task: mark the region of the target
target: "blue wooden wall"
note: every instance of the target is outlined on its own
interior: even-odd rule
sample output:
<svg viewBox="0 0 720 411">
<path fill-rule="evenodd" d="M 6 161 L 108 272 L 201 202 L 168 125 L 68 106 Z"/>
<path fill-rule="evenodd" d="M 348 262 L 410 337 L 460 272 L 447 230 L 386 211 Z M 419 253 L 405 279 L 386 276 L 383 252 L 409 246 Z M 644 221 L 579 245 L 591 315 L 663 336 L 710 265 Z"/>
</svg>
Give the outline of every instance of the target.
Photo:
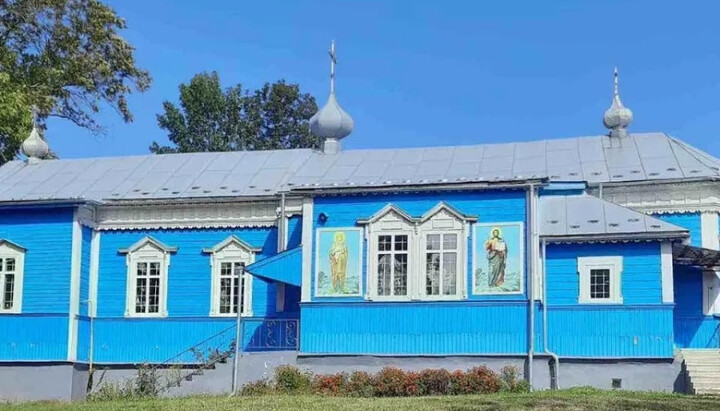
<svg viewBox="0 0 720 411">
<path fill-rule="evenodd" d="M 703 287 L 702 272 L 699 268 L 680 266 L 674 266 L 674 293 L 675 301 L 674 324 L 676 345 L 680 348 L 720 348 L 720 342 L 717 337 L 720 332 L 720 320 L 703 314 Z"/>
<path fill-rule="evenodd" d="M 95 358 L 97 362 L 118 363 L 161 362 L 234 324 L 234 318 L 210 317 L 211 291 L 210 255 L 202 253 L 202 249 L 211 247 L 234 234 L 251 245 L 263 249 L 256 256 L 256 261 L 277 254 L 277 230 L 273 227 L 266 228 L 182 230 L 147 230 L 105 231 L 101 233 L 100 248 L 97 317 L 94 321 L 95 339 Z M 125 318 L 127 268 L 125 255 L 119 254 L 117 250 L 130 246 L 146 236 L 151 236 L 169 246 L 178 247 L 177 252 L 171 255 L 168 279 L 168 318 Z M 253 336 L 258 339 L 263 327 L 256 325 L 270 318 L 298 318 L 297 302 L 288 303 L 287 298 L 298 298 L 299 294 L 290 287 L 290 292 L 286 289 L 286 308 L 284 312 L 276 312 L 276 284 L 253 278 L 253 318 L 246 319 L 245 334 L 248 347 Z"/>
<path fill-rule="evenodd" d="M 551 244 L 547 246 L 547 301 L 550 350 L 565 357 L 600 357 L 617 358 L 640 357 L 671 357 L 673 353 L 673 328 L 672 315 L 673 305 L 662 303 L 660 242 L 634 242 L 629 243 L 571 244 Z M 579 280 L 577 257 L 623 256 L 621 283 L 622 304 L 578 304 Z"/>
<path fill-rule="evenodd" d="M 690 244 L 694 246 L 701 247 L 702 243 L 701 230 L 701 222 L 700 213 L 664 213 L 662 214 L 653 214 L 654 217 L 666 222 L 688 229 L 690 233 Z"/>
<path fill-rule="evenodd" d="M 486 190 L 488 191 L 408 194 L 394 194 L 316 197 L 314 204 L 314 230 L 324 227 L 355 227 L 358 219 L 371 217 L 387 205 L 392 203 L 410 215 L 416 217 L 421 216 L 443 201 L 465 214 L 478 216 L 478 222 L 526 222 L 526 192 L 522 190 Z M 468 233 L 467 246 L 467 272 L 468 298 L 475 300 L 522 300 L 528 298 L 523 294 L 505 295 L 501 296 L 493 295 L 473 296 L 470 289 L 472 285 L 472 233 Z M 312 275 L 312 300 L 326 302 L 333 301 L 364 301 L 363 297 L 315 297 L 315 253 L 313 252 Z M 361 294 L 365 293 L 367 270 L 367 241 L 363 243 Z M 319 222 L 319 213 L 325 213 L 328 217 L 324 224 Z M 316 247 L 316 238 L 313 234 L 313 251 Z M 525 266 L 524 273 L 528 272 Z"/>
<path fill-rule="evenodd" d="M 577 263 L 577 257 L 608 256 L 623 256 L 623 267 L 621 291 L 624 305 L 643 304 L 662 304 L 662 296 L 660 246 L 660 242 L 644 242 L 640 243 L 580 244 L 548 244 L 546 260 L 548 304 L 553 305 L 573 305 L 578 303 L 579 289 L 579 279 Z"/>
<path fill-rule="evenodd" d="M 59 361 L 67 359 L 68 320 L 73 209 L 69 207 L 59 208 L 3 209 L 0 213 L 0 238 L 9 240 L 26 248 L 23 297 L 21 314 L 0 314 L 0 361 Z"/>
<path fill-rule="evenodd" d="M 380 354 L 412 355 L 445 354 L 497 354 L 520 355 L 527 353 L 527 301 L 486 302 L 476 301 L 459 301 L 455 302 L 404 302 L 392 303 L 380 302 L 318 303 L 301 305 L 301 353 L 306 354 Z"/>
<path fill-rule="evenodd" d="M 718 337 L 720 330 L 720 320 L 711 316 L 703 315 L 703 282 L 701 269 L 697 268 L 675 265 L 674 270 L 674 298 L 675 302 L 674 315 L 674 325 L 675 343 L 678 348 L 720 348 L 720 341 Z M 701 218 L 700 213 L 674 213 L 654 215 L 660 219 L 684 227 L 690 231 L 690 245 L 702 247 L 701 224 Z"/>
</svg>

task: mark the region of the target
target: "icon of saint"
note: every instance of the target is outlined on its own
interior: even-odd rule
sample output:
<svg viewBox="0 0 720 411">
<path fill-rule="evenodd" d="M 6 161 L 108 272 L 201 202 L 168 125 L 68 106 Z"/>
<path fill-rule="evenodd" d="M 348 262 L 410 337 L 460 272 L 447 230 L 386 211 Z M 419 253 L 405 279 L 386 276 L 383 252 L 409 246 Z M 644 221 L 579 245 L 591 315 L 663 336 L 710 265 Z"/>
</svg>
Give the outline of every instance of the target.
<svg viewBox="0 0 720 411">
<path fill-rule="evenodd" d="M 349 252 L 346 240 L 345 232 L 339 231 L 334 233 L 333 242 L 330 248 L 329 253 L 330 267 L 331 271 L 332 285 L 334 292 L 339 293 L 344 293 L 345 289 L 345 284 L 347 272 L 347 265 Z"/>
<path fill-rule="evenodd" d="M 485 244 L 485 248 L 487 255 L 489 269 L 488 282 L 488 286 L 492 288 L 502 286 L 505 281 L 505 274 L 507 258 L 507 245 L 502 237 L 502 234 L 500 228 L 496 227 L 491 230 L 491 238 L 488 239 Z"/>
</svg>

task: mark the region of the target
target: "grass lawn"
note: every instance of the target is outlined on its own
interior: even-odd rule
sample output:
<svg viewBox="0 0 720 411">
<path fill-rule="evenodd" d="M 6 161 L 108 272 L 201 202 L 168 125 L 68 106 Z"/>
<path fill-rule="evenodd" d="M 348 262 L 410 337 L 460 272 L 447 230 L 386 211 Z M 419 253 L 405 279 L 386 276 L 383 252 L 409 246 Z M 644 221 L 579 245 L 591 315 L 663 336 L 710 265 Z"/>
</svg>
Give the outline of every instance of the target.
<svg viewBox="0 0 720 411">
<path fill-rule="evenodd" d="M 234 398 L 220 397 L 196 397 L 180 399 L 159 399 L 91 402 L 70 404 L 66 403 L 43 402 L 14 405 L 0 405 L 0 411 L 69 411 L 96 410 L 100 411 L 121 410 L 163 411 L 168 410 L 208 410 L 309 410 L 391 410 L 395 411 L 410 410 L 538 410 L 661 410 L 665 411 L 676 410 L 720 410 L 720 398 L 620 391 L 604 391 L 589 389 L 573 389 L 552 392 L 548 391 L 524 394 L 500 394 L 438 397 L 396 398 L 358 398 L 307 396 L 261 396 Z"/>
</svg>

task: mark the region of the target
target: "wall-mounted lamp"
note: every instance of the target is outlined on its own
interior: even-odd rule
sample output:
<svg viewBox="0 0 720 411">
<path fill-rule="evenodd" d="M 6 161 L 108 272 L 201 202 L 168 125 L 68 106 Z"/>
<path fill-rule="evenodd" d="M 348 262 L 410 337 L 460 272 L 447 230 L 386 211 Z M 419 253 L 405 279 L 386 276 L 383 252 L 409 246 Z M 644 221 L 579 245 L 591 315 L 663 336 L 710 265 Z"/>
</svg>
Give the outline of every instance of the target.
<svg viewBox="0 0 720 411">
<path fill-rule="evenodd" d="M 324 223 L 327 221 L 328 217 L 326 213 L 322 212 L 318 215 L 318 220 L 320 223 Z"/>
</svg>

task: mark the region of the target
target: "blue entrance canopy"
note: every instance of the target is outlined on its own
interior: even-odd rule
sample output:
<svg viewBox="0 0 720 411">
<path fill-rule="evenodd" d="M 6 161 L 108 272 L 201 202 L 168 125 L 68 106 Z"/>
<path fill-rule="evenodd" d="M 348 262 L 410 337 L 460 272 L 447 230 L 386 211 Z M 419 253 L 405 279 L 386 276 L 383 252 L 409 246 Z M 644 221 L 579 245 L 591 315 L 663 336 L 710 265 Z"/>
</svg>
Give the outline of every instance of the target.
<svg viewBox="0 0 720 411">
<path fill-rule="evenodd" d="M 302 256 L 302 247 L 298 247 L 293 249 L 282 252 L 276 255 L 259 261 L 249 265 L 245 269 L 253 275 L 260 278 L 270 281 L 289 284 L 295 286 L 301 286 Z"/>
</svg>

